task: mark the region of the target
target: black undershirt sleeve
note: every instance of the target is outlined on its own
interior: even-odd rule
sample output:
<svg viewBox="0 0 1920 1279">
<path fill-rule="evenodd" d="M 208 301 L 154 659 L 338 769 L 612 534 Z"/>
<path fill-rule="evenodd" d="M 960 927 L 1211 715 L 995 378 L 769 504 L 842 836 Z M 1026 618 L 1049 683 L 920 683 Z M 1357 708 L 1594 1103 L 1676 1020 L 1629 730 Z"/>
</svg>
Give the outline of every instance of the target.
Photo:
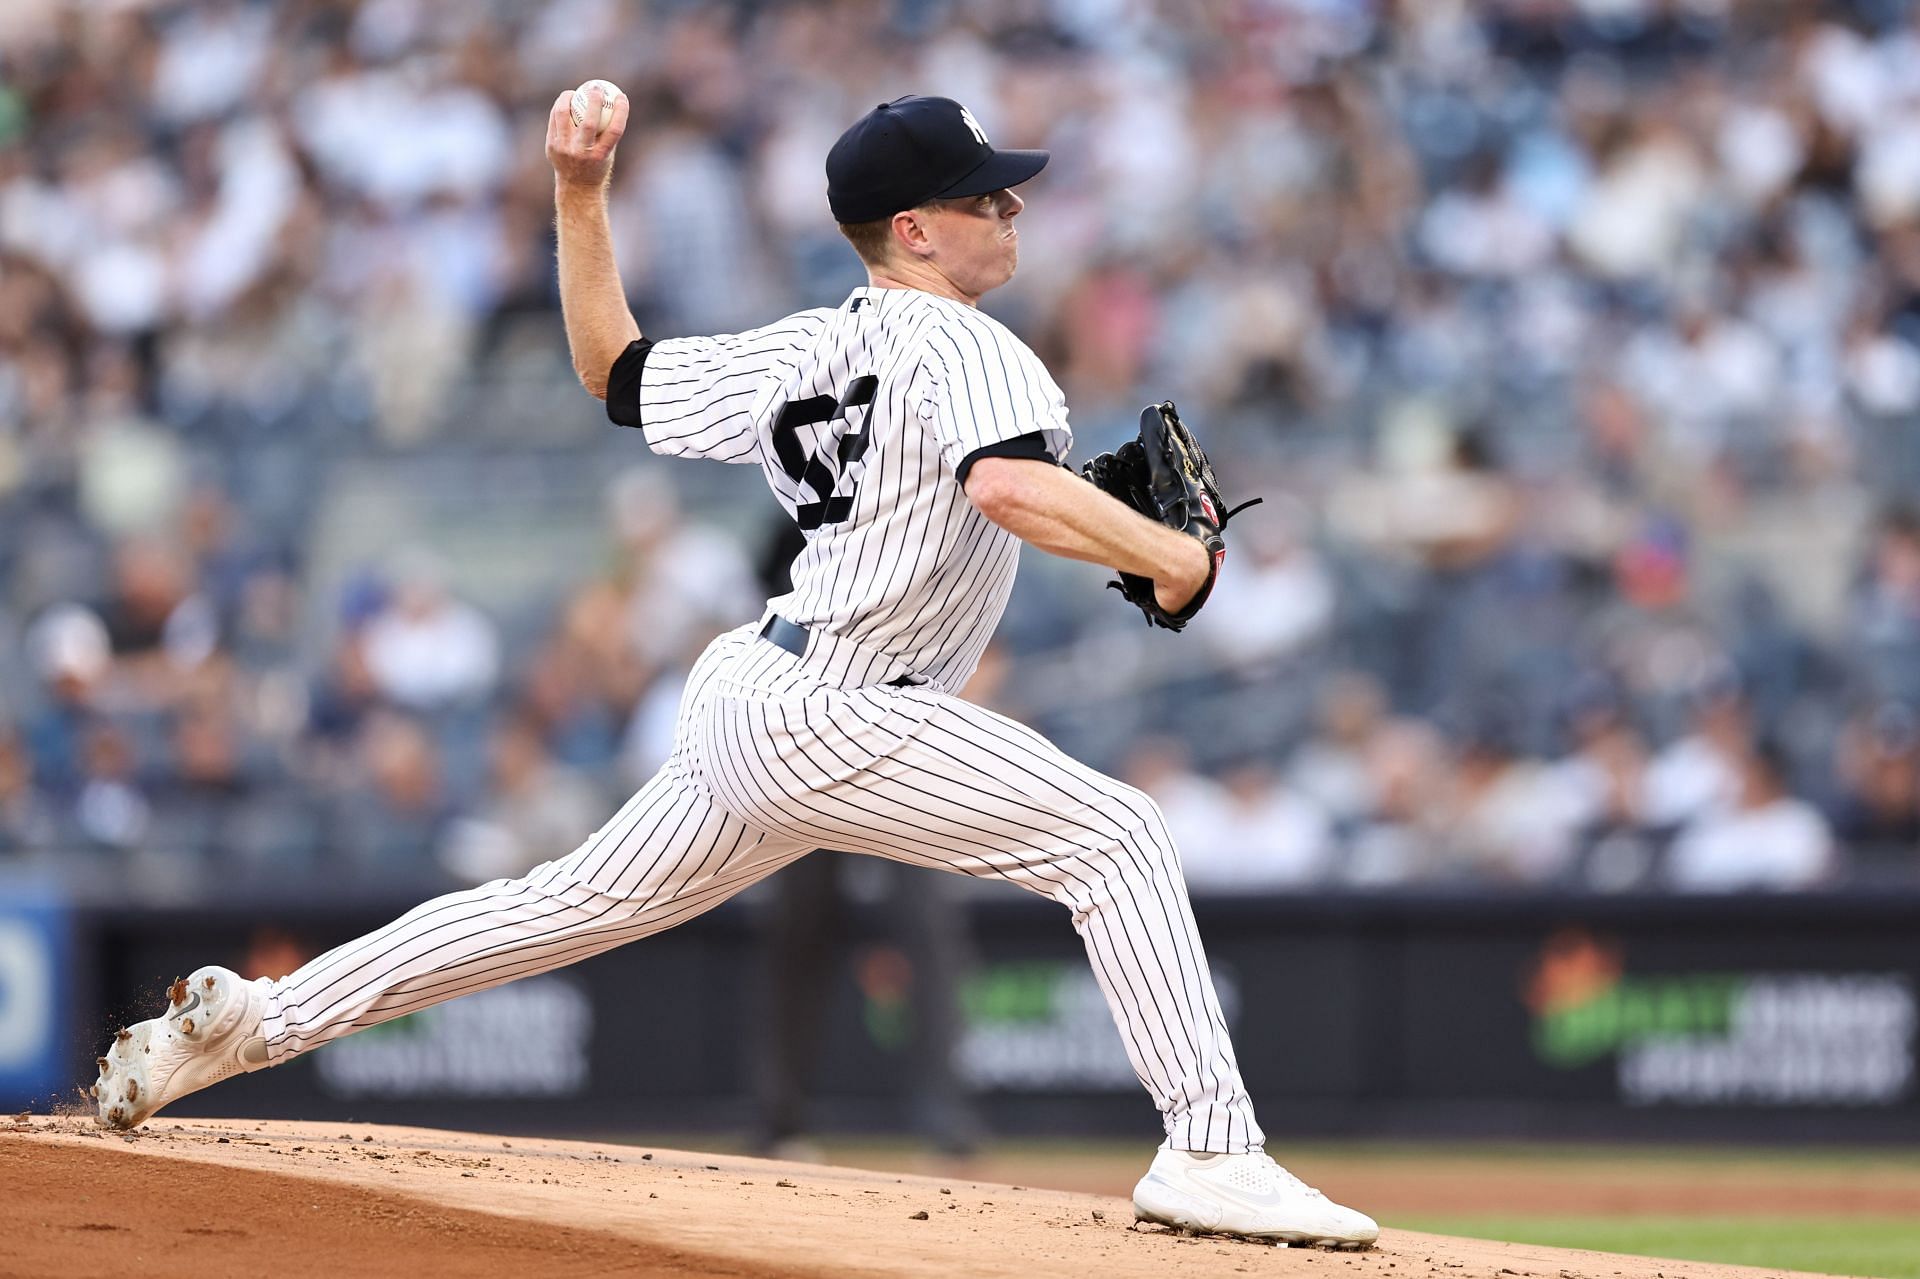
<svg viewBox="0 0 1920 1279">
<path fill-rule="evenodd" d="M 649 339 L 639 339 L 629 344 L 610 370 L 607 387 L 606 410 L 609 419 L 618 424 L 636 428 L 642 426 L 639 404 L 640 382 L 648 353 L 654 343 Z M 1044 461 L 1055 461 L 1041 432 L 1031 432 L 989 445 L 974 451 L 961 460 L 956 473 L 962 486 L 974 462 L 987 457 L 1021 458 Z"/>
<path fill-rule="evenodd" d="M 980 459 L 992 457 L 1029 459 L 1051 462 L 1056 461 L 1047 447 L 1043 432 L 1032 432 L 986 446 L 969 453 L 961 460 L 956 470 L 957 479 L 964 486 L 970 469 Z"/>
<path fill-rule="evenodd" d="M 646 358 L 654 342 L 647 339 L 638 339 L 629 344 L 615 362 L 609 373 L 605 403 L 607 416 L 613 423 L 637 428 L 642 426 L 640 407 L 640 384 Z"/>
</svg>

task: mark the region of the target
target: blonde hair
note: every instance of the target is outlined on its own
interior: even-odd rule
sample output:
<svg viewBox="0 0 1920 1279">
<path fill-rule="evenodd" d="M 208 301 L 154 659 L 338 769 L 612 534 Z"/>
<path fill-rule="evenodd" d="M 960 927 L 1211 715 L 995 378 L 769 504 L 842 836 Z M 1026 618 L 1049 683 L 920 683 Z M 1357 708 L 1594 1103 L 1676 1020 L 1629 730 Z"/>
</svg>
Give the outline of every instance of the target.
<svg viewBox="0 0 1920 1279">
<path fill-rule="evenodd" d="M 887 252 L 892 242 L 891 223 L 894 215 L 859 223 L 838 223 L 838 230 L 850 242 L 863 263 L 872 266 L 884 265 L 887 260 Z M 945 198 L 935 197 L 904 211 L 922 213 L 937 209 L 965 208 L 981 197 L 975 196 Z"/>
<path fill-rule="evenodd" d="M 888 247 L 892 238 L 891 227 L 892 215 L 883 218 L 857 223 L 838 223 L 838 230 L 849 242 L 863 263 L 874 266 L 885 264 Z"/>
</svg>

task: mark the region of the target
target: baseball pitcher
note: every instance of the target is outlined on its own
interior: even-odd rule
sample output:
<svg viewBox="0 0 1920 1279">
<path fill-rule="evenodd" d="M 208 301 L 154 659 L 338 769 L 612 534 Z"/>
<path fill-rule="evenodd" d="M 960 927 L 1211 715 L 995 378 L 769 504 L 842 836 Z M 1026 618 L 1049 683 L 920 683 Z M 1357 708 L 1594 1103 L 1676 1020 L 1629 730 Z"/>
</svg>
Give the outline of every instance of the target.
<svg viewBox="0 0 1920 1279">
<path fill-rule="evenodd" d="M 646 338 L 624 299 L 609 230 L 605 193 L 629 103 L 593 87 L 578 120 L 563 93 L 549 118 L 564 320 L 577 374 L 610 415 L 660 454 L 753 465 L 807 538 L 787 593 L 770 600 L 761 620 L 715 638 L 689 676 L 671 759 L 612 819 L 567 855 L 512 879 L 441 897 L 277 980 L 248 981 L 215 966 L 174 984 L 165 1013 L 121 1032 L 101 1062 L 96 1091 L 101 1123 L 131 1128 L 174 1099 L 235 1073 L 277 1065 L 339 1037 L 442 1001 L 573 962 L 686 921 L 817 847 L 850 850 L 1007 882 L 1054 899 L 1070 912 L 1139 1078 L 1162 1115 L 1166 1139 L 1134 1193 L 1138 1217 L 1186 1229 L 1336 1247 L 1369 1247 L 1376 1223 L 1302 1184 L 1269 1158 L 1229 1040 L 1166 822 L 1150 797 L 1075 761 L 1031 729 L 957 698 L 1008 602 L 1020 543 L 1116 569 L 1122 594 L 1155 624 L 1178 630 L 1203 604 L 1223 561 L 1227 511 L 1203 452 L 1170 403 L 1147 408 L 1139 439 L 1075 472 L 1062 465 L 1072 442 L 1062 393 L 1034 353 L 976 304 L 1016 272 L 1021 185 L 1045 166 L 1046 152 L 995 149 L 969 111 L 947 98 L 910 96 L 876 107 L 847 129 L 827 156 L 828 204 L 870 275 L 846 300 L 731 336 Z"/>
</svg>

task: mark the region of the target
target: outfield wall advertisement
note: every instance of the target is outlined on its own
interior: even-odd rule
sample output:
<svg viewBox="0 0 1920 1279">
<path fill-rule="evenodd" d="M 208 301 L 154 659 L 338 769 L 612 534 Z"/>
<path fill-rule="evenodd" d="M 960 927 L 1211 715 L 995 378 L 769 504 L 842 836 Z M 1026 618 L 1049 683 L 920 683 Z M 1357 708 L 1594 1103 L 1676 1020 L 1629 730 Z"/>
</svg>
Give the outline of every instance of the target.
<svg viewBox="0 0 1920 1279">
<path fill-rule="evenodd" d="M 1890 1106 L 1908 1099 L 1913 1089 L 1916 1012 L 1914 979 L 1904 972 L 1681 972 L 1629 974 L 1623 945 L 1574 927 L 1549 937 L 1524 997 L 1533 1015 L 1532 1040 L 1536 1057 L 1551 1068 L 1574 1070 L 1598 1061 L 1613 1061 L 1619 1099 L 1631 1105 L 1766 1106 Z"/>
<path fill-rule="evenodd" d="M 67 1084 L 72 1068 L 73 1026 L 69 997 L 69 960 L 67 916 L 56 902 L 34 899 L 23 893 L 0 900 L 0 1107 L 13 1111 L 50 1102 Z"/>
<path fill-rule="evenodd" d="M 1514 896 L 1500 899 L 1278 898 L 1196 904 L 1242 1070 L 1269 1129 L 1281 1133 L 1920 1140 L 1915 1060 L 1920 1024 L 1920 898 L 1629 899 Z M 680 928 L 571 968 L 438 1007 L 341 1041 L 286 1068 L 250 1077 L 187 1109 L 467 1125 L 517 1123 L 532 1129 L 749 1127 L 770 1021 L 753 909 L 735 904 Z M 956 1071 L 994 1129 L 1139 1133 L 1154 1121 L 1066 914 L 1017 897 L 972 904 L 974 962 L 957 990 Z M 98 1025 L 207 959 L 273 970 L 382 922 L 388 914 L 308 903 L 292 914 L 262 905 L 218 914 L 85 914 L 76 920 L 99 974 L 70 1027 Z M 816 1112 L 825 1126 L 903 1127 L 916 1105 L 918 1004 L 907 950 L 868 916 L 845 937 L 846 961 L 822 1003 Z M 62 1044 L 80 1074 L 96 1047 L 69 1034 Z M 9 917 L 0 913 L 0 966 Z"/>
</svg>

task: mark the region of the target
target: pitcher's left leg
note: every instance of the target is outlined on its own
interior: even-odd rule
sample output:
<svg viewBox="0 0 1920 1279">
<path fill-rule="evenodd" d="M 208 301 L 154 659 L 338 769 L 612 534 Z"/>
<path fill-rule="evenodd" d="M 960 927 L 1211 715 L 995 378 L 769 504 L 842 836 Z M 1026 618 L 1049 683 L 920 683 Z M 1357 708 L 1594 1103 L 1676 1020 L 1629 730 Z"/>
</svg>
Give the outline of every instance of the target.
<svg viewBox="0 0 1920 1279">
<path fill-rule="evenodd" d="M 951 700 L 918 737 L 922 766 L 939 779 L 943 795 L 965 794 L 964 803 L 1001 842 L 1025 846 L 1004 872 L 1010 879 L 1067 905 L 1136 1072 L 1162 1112 L 1169 1143 L 1176 1149 L 1233 1154 L 1261 1149 L 1265 1139 L 1246 1091 L 1189 901 L 1176 849 L 1158 805 L 1144 793 L 1073 760 L 1032 729 L 968 703 Z"/>
<path fill-rule="evenodd" d="M 1068 906 L 1135 1070 L 1160 1109 L 1168 1138 L 1134 1193 L 1137 1216 L 1185 1229 L 1339 1247 L 1365 1247 L 1379 1232 L 1371 1218 L 1332 1203 L 1270 1160 L 1238 1067 L 1190 908 L 1178 857 L 1158 807 L 1144 794 L 1071 759 L 1034 731 L 982 708 L 926 689 L 816 687 L 792 697 L 749 690 L 718 699 L 709 726 L 716 747 L 732 752 L 726 800 L 759 824 L 805 842 L 1009 881 Z"/>
<path fill-rule="evenodd" d="M 739 758 L 726 799 L 758 824 L 815 844 L 1008 881 L 1067 905 L 1121 1034 L 1130 1062 L 1162 1113 L 1169 1139 L 1179 1149 L 1235 1154 L 1260 1148 L 1263 1138 L 1245 1089 L 1189 906 L 1177 855 L 1157 806 L 1145 795 L 1071 759 L 1032 730 L 968 703 L 924 689 L 818 689 L 808 697 L 744 696 L 720 699 L 712 725 L 716 742 Z"/>
<path fill-rule="evenodd" d="M 1143 793 L 1072 760 L 1030 728 L 966 703 L 949 701 L 903 752 L 939 780 L 942 793 L 961 791 L 995 831 L 1019 831 L 1019 840 L 1056 850 L 1013 874 L 1031 877 L 1070 908 L 1136 1067 L 1162 1107 L 1168 1137 L 1133 1193 L 1137 1218 L 1188 1230 L 1337 1248 L 1368 1248 L 1379 1235 L 1373 1219 L 1329 1200 L 1266 1155 L 1211 981 L 1173 842 L 1157 805 Z M 1067 852 L 1042 837 L 1043 830 L 1066 836 Z"/>
</svg>

